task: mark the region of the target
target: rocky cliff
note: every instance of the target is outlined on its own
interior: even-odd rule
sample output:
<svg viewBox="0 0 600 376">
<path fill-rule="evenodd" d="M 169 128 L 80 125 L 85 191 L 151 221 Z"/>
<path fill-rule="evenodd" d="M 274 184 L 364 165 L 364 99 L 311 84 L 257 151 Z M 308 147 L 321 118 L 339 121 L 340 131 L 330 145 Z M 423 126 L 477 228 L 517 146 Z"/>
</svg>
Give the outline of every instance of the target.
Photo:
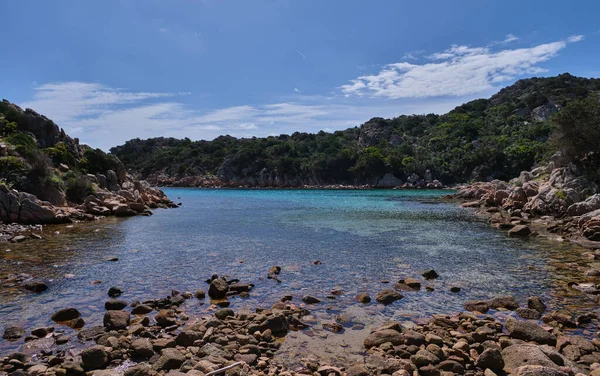
<svg viewBox="0 0 600 376">
<path fill-rule="evenodd" d="M 118 159 L 99 150 L 95 150 L 80 144 L 78 139 L 70 137 L 51 120 L 30 109 L 24 110 L 4 99 L 0 105 L 0 222 L 7 223 L 39 224 L 62 223 L 78 220 L 94 219 L 106 215 L 128 216 L 140 214 L 147 215 L 152 214 L 148 209 L 162 207 L 176 207 L 161 190 L 154 188 L 147 182 L 137 180 L 127 173 Z"/>
</svg>

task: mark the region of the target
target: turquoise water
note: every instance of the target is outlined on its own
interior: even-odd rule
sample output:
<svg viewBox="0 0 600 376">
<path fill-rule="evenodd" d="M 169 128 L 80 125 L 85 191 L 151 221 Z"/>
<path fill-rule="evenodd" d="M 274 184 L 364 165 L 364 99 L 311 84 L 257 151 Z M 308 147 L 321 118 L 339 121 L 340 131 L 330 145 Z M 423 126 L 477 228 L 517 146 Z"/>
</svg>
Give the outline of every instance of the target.
<svg viewBox="0 0 600 376">
<path fill-rule="evenodd" d="M 5 325 L 16 324 L 28 327 L 51 324 L 49 317 L 57 309 L 72 306 L 78 308 L 89 325 L 101 323 L 107 291 L 110 286 L 122 287 L 126 300 L 155 298 L 169 295 L 171 290 L 190 291 L 207 287 L 204 281 L 215 273 L 257 285 L 248 299 L 232 298 L 232 309 L 269 306 L 290 292 L 298 303 L 301 295 L 309 293 L 326 301 L 311 308 L 318 312 L 339 312 L 357 305 L 352 299 L 358 292 L 368 292 L 372 297 L 383 288 L 390 288 L 399 278 L 418 277 L 424 269 L 433 268 L 441 275 L 437 281 L 423 282 L 436 290 L 405 293 L 405 298 L 387 307 L 372 303 L 357 315 L 399 319 L 460 311 L 465 300 L 492 297 L 499 294 L 511 294 L 522 300 L 531 295 L 540 295 L 549 301 L 556 296 L 562 297 L 556 304 L 588 304 L 564 289 L 565 281 L 576 277 L 579 271 L 567 262 L 580 259 L 571 246 L 510 238 L 474 217 L 472 213 L 440 199 L 447 191 L 363 190 L 233 190 L 168 188 L 165 192 L 182 207 L 176 209 L 156 210 L 154 216 L 123 219 L 109 218 L 97 222 L 47 228 L 44 233 L 45 240 L 3 245 L 8 251 L 0 249 L 0 277 L 15 273 L 29 273 L 48 282 L 50 289 L 41 295 L 31 294 L 5 284 L 0 287 L 0 314 Z M 281 283 L 266 279 L 267 271 L 273 265 L 282 266 Z M 190 312 L 204 313 L 209 306 L 194 300 L 187 303 Z M 342 288 L 346 294 L 331 301 L 326 298 L 332 288 Z M 449 292 L 449 286 L 461 286 L 459 294 Z M 111 257 L 119 257 L 118 263 L 105 261 Z"/>
</svg>

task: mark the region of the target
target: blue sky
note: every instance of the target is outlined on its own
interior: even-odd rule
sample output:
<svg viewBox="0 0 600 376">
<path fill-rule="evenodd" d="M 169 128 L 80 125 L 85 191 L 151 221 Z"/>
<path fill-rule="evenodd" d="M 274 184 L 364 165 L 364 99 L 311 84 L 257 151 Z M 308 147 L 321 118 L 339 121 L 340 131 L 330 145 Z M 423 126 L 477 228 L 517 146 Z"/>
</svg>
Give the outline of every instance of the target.
<svg viewBox="0 0 600 376">
<path fill-rule="evenodd" d="M 600 25 L 597 21 L 600 3 L 592 0 L 568 4 L 563 1 L 363 1 L 281 0 L 259 1 L 176 0 L 168 1 L 32 1 L 6 1 L 2 4 L 0 78 L 0 96 L 46 115 L 83 143 L 106 150 L 129 139 L 162 136 L 208 140 L 222 134 L 245 137 L 306 131 L 335 130 L 358 125 L 374 116 L 388 117 L 414 113 L 445 112 L 467 100 L 487 96 L 523 77 L 556 75 L 565 72 L 588 77 L 600 77 Z"/>
</svg>

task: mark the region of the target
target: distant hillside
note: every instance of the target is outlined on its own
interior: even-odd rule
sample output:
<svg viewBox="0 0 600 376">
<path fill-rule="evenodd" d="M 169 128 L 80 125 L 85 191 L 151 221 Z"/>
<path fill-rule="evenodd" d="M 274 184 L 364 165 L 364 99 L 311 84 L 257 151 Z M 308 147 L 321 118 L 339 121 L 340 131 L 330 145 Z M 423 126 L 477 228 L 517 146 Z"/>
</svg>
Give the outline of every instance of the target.
<svg viewBox="0 0 600 376">
<path fill-rule="evenodd" d="M 111 153 L 118 157 L 128 169 L 141 178 L 152 179 L 162 184 L 185 185 L 211 185 L 286 186 L 344 184 L 397 185 L 407 181 L 417 184 L 436 178 L 446 184 L 495 178 L 509 179 L 548 157 L 555 149 L 549 141 L 553 128 L 550 117 L 570 103 L 600 94 L 600 80 L 575 77 L 567 73 L 555 77 L 523 79 L 502 90 L 490 98 L 468 102 L 443 115 L 437 114 L 401 116 L 392 119 L 374 118 L 357 127 L 331 133 L 321 132 L 314 134 L 296 132 L 290 135 L 261 138 L 240 139 L 224 135 L 211 141 L 180 140 L 172 138 L 134 139 L 111 149 Z"/>
</svg>

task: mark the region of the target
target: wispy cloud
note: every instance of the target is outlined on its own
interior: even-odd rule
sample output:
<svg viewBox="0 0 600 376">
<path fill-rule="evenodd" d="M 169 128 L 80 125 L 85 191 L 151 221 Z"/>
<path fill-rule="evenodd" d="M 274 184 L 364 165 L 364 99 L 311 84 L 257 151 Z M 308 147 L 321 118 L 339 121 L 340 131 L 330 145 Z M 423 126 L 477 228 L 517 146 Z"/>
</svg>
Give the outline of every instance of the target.
<svg viewBox="0 0 600 376">
<path fill-rule="evenodd" d="M 512 34 L 507 34 L 505 38 L 502 42 L 502 43 L 506 44 L 518 41 L 520 40 L 520 38 Z"/>
<path fill-rule="evenodd" d="M 576 42 L 578 42 L 584 40 L 584 35 L 573 35 L 568 38 L 567 41 L 571 43 Z"/>
<path fill-rule="evenodd" d="M 296 51 L 305 61 L 307 58 L 302 52 L 297 49 L 295 49 L 295 53 Z"/>
<path fill-rule="evenodd" d="M 444 96 L 460 96 L 478 93 L 495 88 L 498 84 L 507 82 L 525 74 L 538 74 L 545 71 L 539 64 L 548 60 L 555 56 L 570 43 L 581 41 L 584 36 L 572 36 L 564 40 L 543 44 L 528 48 L 508 49 L 493 51 L 491 47 L 473 47 L 462 45 L 454 45 L 444 51 L 432 54 L 428 57 L 434 62 L 422 64 L 414 64 L 403 62 L 388 64 L 376 74 L 361 76 L 353 80 L 348 84 L 340 87 L 345 96 L 363 96 L 393 99 L 406 98 L 422 98 Z"/>
</svg>

